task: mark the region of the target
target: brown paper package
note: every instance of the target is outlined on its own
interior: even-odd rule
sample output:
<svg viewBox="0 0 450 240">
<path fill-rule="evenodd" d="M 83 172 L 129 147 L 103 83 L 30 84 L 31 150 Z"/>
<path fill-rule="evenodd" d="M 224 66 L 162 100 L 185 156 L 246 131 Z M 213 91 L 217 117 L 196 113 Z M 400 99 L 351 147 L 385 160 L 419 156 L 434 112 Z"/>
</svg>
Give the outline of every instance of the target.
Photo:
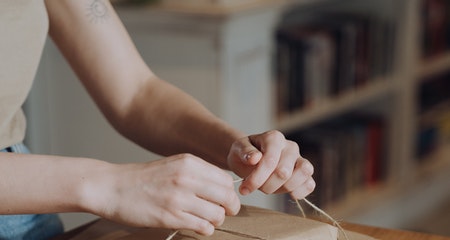
<svg viewBox="0 0 450 240">
<path fill-rule="evenodd" d="M 268 240 L 298 240 L 302 239 L 315 240 L 345 240 L 343 234 L 339 232 L 337 228 L 328 224 L 318 221 L 260 208 L 248 206 L 242 206 L 238 216 L 226 217 L 224 224 L 216 229 L 213 235 L 208 237 L 199 235 L 191 231 L 180 231 L 172 240 Z M 90 225 L 71 239 L 72 240 L 86 239 L 103 240 L 113 239 L 128 240 L 148 239 L 155 240 L 164 240 L 174 231 L 169 229 L 147 228 L 137 228 L 127 227 L 104 220 L 99 220 Z M 347 235 L 350 240 L 373 240 L 373 238 L 357 233 L 346 231 Z"/>
</svg>

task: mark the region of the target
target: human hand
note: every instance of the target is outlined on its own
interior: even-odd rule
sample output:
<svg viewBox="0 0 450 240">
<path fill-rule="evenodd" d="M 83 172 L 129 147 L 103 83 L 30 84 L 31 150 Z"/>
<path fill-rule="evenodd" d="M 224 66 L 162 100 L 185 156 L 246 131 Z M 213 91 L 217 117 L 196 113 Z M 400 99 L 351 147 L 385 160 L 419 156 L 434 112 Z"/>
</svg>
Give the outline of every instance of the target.
<svg viewBox="0 0 450 240">
<path fill-rule="evenodd" d="M 273 130 L 260 134 L 253 135 L 240 139 L 232 144 L 228 157 L 228 164 L 231 170 L 244 179 L 239 189 L 241 194 L 246 195 L 258 189 L 267 194 L 274 193 L 284 193 L 289 192 L 293 199 L 302 199 L 311 193 L 315 187 L 315 183 L 312 177 L 313 171 L 313 167 L 309 161 L 301 157 L 297 143 L 287 140 L 281 132 Z"/>
<path fill-rule="evenodd" d="M 214 232 L 214 228 L 222 224 L 226 215 L 234 215 L 238 213 L 240 206 L 240 202 L 235 191 L 232 177 L 221 169 L 190 154 L 180 154 L 157 161 L 147 163 L 115 165 L 109 179 L 93 183 L 98 186 L 89 191 L 96 201 L 93 208 L 96 215 L 132 226 L 147 227 L 158 227 L 176 229 L 189 229 L 204 235 L 210 235 Z"/>
</svg>

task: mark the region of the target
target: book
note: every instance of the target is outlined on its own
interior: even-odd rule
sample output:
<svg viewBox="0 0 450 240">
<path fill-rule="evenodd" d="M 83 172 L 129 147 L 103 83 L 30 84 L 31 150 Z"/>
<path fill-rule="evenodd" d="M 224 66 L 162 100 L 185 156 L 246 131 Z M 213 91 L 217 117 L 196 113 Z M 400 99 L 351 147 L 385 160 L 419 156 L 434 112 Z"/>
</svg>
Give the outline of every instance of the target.
<svg viewBox="0 0 450 240">
<path fill-rule="evenodd" d="M 351 113 L 326 122 L 320 123 L 307 129 L 297 131 L 287 135 L 287 138 L 298 143 L 300 147 L 300 151 L 301 155 L 310 161 L 315 168 L 316 189 L 312 196 L 313 200 L 320 206 L 325 206 L 330 203 L 341 200 L 348 194 L 357 189 L 374 185 L 384 180 L 386 169 L 385 150 L 386 140 L 384 120 L 382 116 L 370 114 Z"/>
<path fill-rule="evenodd" d="M 422 0 L 422 35 L 423 57 L 428 58 L 436 56 L 446 51 L 449 47 L 449 36 L 448 36 L 450 25 L 449 26 L 450 18 L 449 13 L 450 7 L 450 3 L 445 0 Z"/>
<path fill-rule="evenodd" d="M 344 93 L 355 90 L 381 75 L 386 75 L 391 71 L 393 62 L 394 26 L 392 22 L 372 16 L 343 13 L 319 13 L 314 17 L 310 17 L 303 21 L 295 22 L 286 20 L 285 25 L 281 25 L 276 32 L 275 37 L 276 51 L 274 61 L 275 76 L 277 89 L 277 112 L 280 116 L 318 105 L 325 101 L 339 96 Z"/>
<path fill-rule="evenodd" d="M 447 90 L 450 89 L 450 72 L 445 72 L 432 76 L 428 76 L 427 79 L 422 80 L 418 93 L 418 102 L 419 116 L 417 125 L 416 148 L 416 158 L 420 161 L 427 159 L 426 156 L 432 153 L 440 147 L 450 143 L 450 92 Z"/>
</svg>

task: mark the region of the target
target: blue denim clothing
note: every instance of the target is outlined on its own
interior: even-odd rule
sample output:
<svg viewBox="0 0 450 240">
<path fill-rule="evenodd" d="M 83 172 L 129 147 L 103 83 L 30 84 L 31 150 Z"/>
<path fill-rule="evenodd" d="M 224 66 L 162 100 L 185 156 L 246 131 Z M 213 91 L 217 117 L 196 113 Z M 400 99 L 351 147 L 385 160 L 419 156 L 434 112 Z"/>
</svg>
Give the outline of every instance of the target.
<svg viewBox="0 0 450 240">
<path fill-rule="evenodd" d="M 63 225 L 59 218 L 56 214 L 27 214 L 23 215 L 0 215 L 0 240 L 19 240 L 23 239 L 38 240 L 51 238 L 59 234 L 63 233 Z M 0 150 L 2 152 L 29 153 L 29 152 L 25 145 L 21 144 L 17 144 L 7 148 Z"/>
</svg>

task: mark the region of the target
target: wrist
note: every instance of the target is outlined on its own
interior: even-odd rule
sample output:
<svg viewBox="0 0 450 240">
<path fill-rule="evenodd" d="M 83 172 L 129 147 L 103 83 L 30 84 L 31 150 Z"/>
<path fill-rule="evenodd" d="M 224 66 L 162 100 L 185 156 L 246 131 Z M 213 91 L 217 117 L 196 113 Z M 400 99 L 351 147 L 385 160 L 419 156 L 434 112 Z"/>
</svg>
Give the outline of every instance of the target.
<svg viewBox="0 0 450 240">
<path fill-rule="evenodd" d="M 91 165 L 82 176 L 80 180 L 79 191 L 78 189 L 79 197 L 79 207 L 81 211 L 91 213 L 100 216 L 105 216 L 108 210 L 111 203 L 111 199 L 114 199 L 112 195 L 114 191 L 115 180 L 117 165 L 105 161 L 93 160 L 90 165 Z"/>
<path fill-rule="evenodd" d="M 233 144 L 246 136 L 245 134 L 229 126 L 227 127 L 229 128 L 225 128 L 221 139 L 223 144 L 220 152 L 221 152 L 223 168 L 227 170 L 231 170 L 228 160 L 229 155 Z"/>
</svg>

